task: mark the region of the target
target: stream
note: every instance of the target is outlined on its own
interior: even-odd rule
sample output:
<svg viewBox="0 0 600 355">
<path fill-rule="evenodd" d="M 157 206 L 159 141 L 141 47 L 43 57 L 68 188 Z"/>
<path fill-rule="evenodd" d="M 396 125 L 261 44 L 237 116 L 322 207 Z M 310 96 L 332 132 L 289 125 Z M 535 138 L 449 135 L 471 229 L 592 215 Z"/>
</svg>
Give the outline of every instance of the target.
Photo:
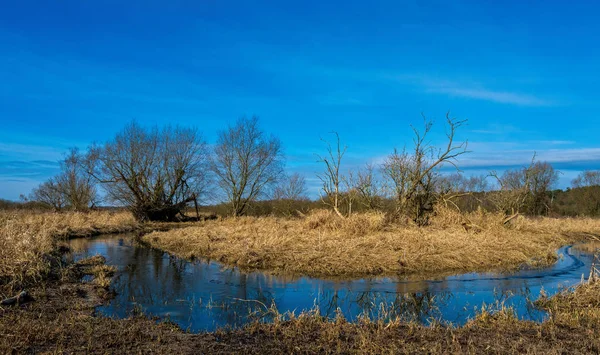
<svg viewBox="0 0 600 355">
<path fill-rule="evenodd" d="M 548 315 L 531 303 L 539 297 L 541 289 L 549 296 L 588 277 L 594 255 L 582 248 L 567 246 L 558 250 L 559 260 L 549 268 L 525 270 L 511 273 L 470 273 L 422 280 L 398 277 L 370 277 L 361 279 L 341 280 L 291 276 L 275 276 L 262 272 L 245 272 L 216 263 L 199 260 L 187 261 L 137 243 L 132 235 L 113 235 L 70 240 L 74 260 L 96 255 L 103 255 L 109 264 L 119 268 L 110 286 L 116 293 L 115 298 L 96 309 L 98 314 L 110 317 L 124 318 L 138 312 L 168 320 L 191 332 L 211 331 L 224 327 L 238 327 L 255 320 L 269 321 L 273 315 L 266 311 L 273 303 L 280 313 L 309 311 L 318 308 L 320 314 L 333 317 L 339 312 L 352 322 L 362 315 L 375 319 L 401 317 L 406 320 L 429 324 L 433 321 L 462 325 L 484 308 L 494 311 L 504 306 L 511 306 L 520 319 L 543 321 Z"/>
</svg>

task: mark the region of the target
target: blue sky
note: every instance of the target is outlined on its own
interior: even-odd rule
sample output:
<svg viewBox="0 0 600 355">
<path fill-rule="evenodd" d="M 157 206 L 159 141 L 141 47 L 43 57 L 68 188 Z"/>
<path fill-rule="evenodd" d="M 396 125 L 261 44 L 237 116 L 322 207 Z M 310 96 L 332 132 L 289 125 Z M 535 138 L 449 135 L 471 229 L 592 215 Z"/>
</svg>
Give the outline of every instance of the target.
<svg viewBox="0 0 600 355">
<path fill-rule="evenodd" d="M 172 123 L 199 127 L 210 144 L 216 140 L 216 132 L 243 115 L 258 115 L 265 130 L 280 137 L 285 147 L 289 172 L 303 172 L 314 189 L 314 173 L 321 170 L 313 154 L 325 152 L 319 138 L 336 129 L 348 148 L 345 170 L 381 158 L 411 140 L 410 124 L 420 125 L 422 113 L 436 121 L 432 142 L 441 142 L 445 112 L 450 110 L 454 116 L 470 120 L 458 138 L 469 139 L 472 152 L 458 163 L 469 174 L 527 164 L 534 151 L 562 171 L 560 186 L 564 188 L 581 169 L 600 169 L 599 106 L 600 25 L 597 20 L 600 6 L 590 2 L 406 1 L 275 2 L 247 1 L 24 1 L 3 1 L 0 22 L 0 198 L 15 199 L 57 171 L 56 161 L 70 146 L 86 147 L 90 142 L 108 140 L 132 118 L 145 125 Z"/>
</svg>

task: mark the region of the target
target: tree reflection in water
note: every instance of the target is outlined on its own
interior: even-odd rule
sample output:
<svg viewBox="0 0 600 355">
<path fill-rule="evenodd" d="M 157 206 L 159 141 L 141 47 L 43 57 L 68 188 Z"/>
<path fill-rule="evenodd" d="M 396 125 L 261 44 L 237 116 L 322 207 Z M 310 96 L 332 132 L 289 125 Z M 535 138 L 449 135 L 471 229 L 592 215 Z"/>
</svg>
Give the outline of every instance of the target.
<svg viewBox="0 0 600 355">
<path fill-rule="evenodd" d="M 339 313 L 352 322 L 362 316 L 374 320 L 402 320 L 428 324 L 433 321 L 463 324 L 485 305 L 495 308 L 510 305 L 521 319 L 542 320 L 546 315 L 533 306 L 531 300 L 537 298 L 542 287 L 549 295 L 562 287 L 574 284 L 590 269 L 592 259 L 585 251 L 564 249 L 565 256 L 554 267 L 543 270 L 528 270 L 509 275 L 495 274 L 469 274 L 426 280 L 414 280 L 388 277 L 353 280 L 333 280 L 286 276 L 275 276 L 259 272 L 246 273 L 210 262 L 200 260 L 189 262 L 137 244 L 132 236 L 100 237 L 90 239 L 75 239 L 70 242 L 76 259 L 101 253 L 109 263 L 120 268 L 111 285 L 117 294 L 109 304 L 99 307 L 98 312 L 107 316 L 126 317 L 138 309 L 146 314 L 166 318 L 191 331 L 213 330 L 223 326 L 236 327 L 255 320 L 268 321 L 273 319 L 272 307 L 280 314 L 313 310 L 326 317 L 334 317 Z"/>
</svg>

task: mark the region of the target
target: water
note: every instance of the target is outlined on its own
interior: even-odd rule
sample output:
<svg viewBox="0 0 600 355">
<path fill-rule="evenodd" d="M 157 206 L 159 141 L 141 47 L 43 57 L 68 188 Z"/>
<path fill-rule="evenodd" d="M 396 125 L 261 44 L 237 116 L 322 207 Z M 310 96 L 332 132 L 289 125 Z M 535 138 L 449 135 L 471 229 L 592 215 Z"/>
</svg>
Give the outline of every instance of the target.
<svg viewBox="0 0 600 355">
<path fill-rule="evenodd" d="M 509 274 L 487 273 L 474 273 L 423 280 L 415 280 L 392 277 L 378 277 L 355 280 L 332 280 L 304 277 L 274 276 L 259 272 L 242 272 L 234 268 L 226 268 L 215 262 L 196 261 L 191 262 L 170 256 L 166 253 L 139 245 L 131 236 L 106 236 L 89 239 L 75 239 L 70 242 L 75 259 L 100 254 L 119 269 L 111 285 L 117 294 L 108 304 L 98 307 L 97 312 L 108 317 L 124 318 L 138 311 L 172 321 L 192 332 L 211 331 L 224 326 L 237 327 L 257 318 L 267 322 L 271 315 L 265 311 L 273 302 L 279 312 L 293 311 L 297 314 L 318 307 L 320 314 L 332 317 L 339 311 L 349 320 L 355 320 L 362 314 L 372 318 L 398 316 L 427 324 L 433 320 L 459 325 L 474 317 L 484 305 L 493 310 L 503 306 L 512 306 L 519 318 L 540 321 L 545 320 L 546 314 L 532 305 L 531 301 L 538 298 L 542 288 L 549 295 L 576 284 L 584 277 L 588 277 L 593 255 L 574 247 L 560 248 L 558 262 L 551 267 L 540 270 L 524 270 Z"/>
</svg>

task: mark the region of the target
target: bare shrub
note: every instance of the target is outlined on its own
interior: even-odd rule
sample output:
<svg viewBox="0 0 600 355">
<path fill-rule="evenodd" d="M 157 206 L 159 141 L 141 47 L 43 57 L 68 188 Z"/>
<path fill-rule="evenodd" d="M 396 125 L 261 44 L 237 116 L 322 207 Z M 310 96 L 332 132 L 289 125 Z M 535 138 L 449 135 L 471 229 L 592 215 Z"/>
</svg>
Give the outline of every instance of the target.
<svg viewBox="0 0 600 355">
<path fill-rule="evenodd" d="M 322 173 L 317 175 L 322 184 L 320 195 L 321 201 L 326 205 L 332 208 L 336 215 L 342 218 L 344 217 L 340 211 L 340 206 L 342 198 L 342 188 L 343 178 L 340 173 L 340 167 L 342 159 L 347 149 L 347 146 L 341 147 L 339 136 L 337 132 L 332 132 L 336 137 L 336 145 L 334 150 L 330 143 L 322 139 L 327 144 L 327 156 L 323 156 L 317 155 L 318 161 L 324 163 L 325 167 L 325 171 Z"/>
<path fill-rule="evenodd" d="M 448 128 L 446 133 L 447 139 L 447 145 L 442 148 L 436 148 L 426 139 L 434 123 L 425 119 L 425 126 L 422 132 L 413 127 L 414 134 L 413 147 L 410 151 L 405 148 L 401 151 L 395 150 L 391 155 L 387 157 L 382 167 L 383 174 L 390 180 L 395 196 L 397 216 L 408 216 L 418 225 L 422 226 L 429 223 L 429 217 L 434 209 L 436 184 L 438 181 L 439 169 L 446 164 L 456 167 L 456 158 L 463 154 L 467 153 L 467 142 L 455 143 L 456 130 L 462 126 L 466 121 L 461 121 L 450 117 L 448 113 L 446 117 Z"/>
</svg>

